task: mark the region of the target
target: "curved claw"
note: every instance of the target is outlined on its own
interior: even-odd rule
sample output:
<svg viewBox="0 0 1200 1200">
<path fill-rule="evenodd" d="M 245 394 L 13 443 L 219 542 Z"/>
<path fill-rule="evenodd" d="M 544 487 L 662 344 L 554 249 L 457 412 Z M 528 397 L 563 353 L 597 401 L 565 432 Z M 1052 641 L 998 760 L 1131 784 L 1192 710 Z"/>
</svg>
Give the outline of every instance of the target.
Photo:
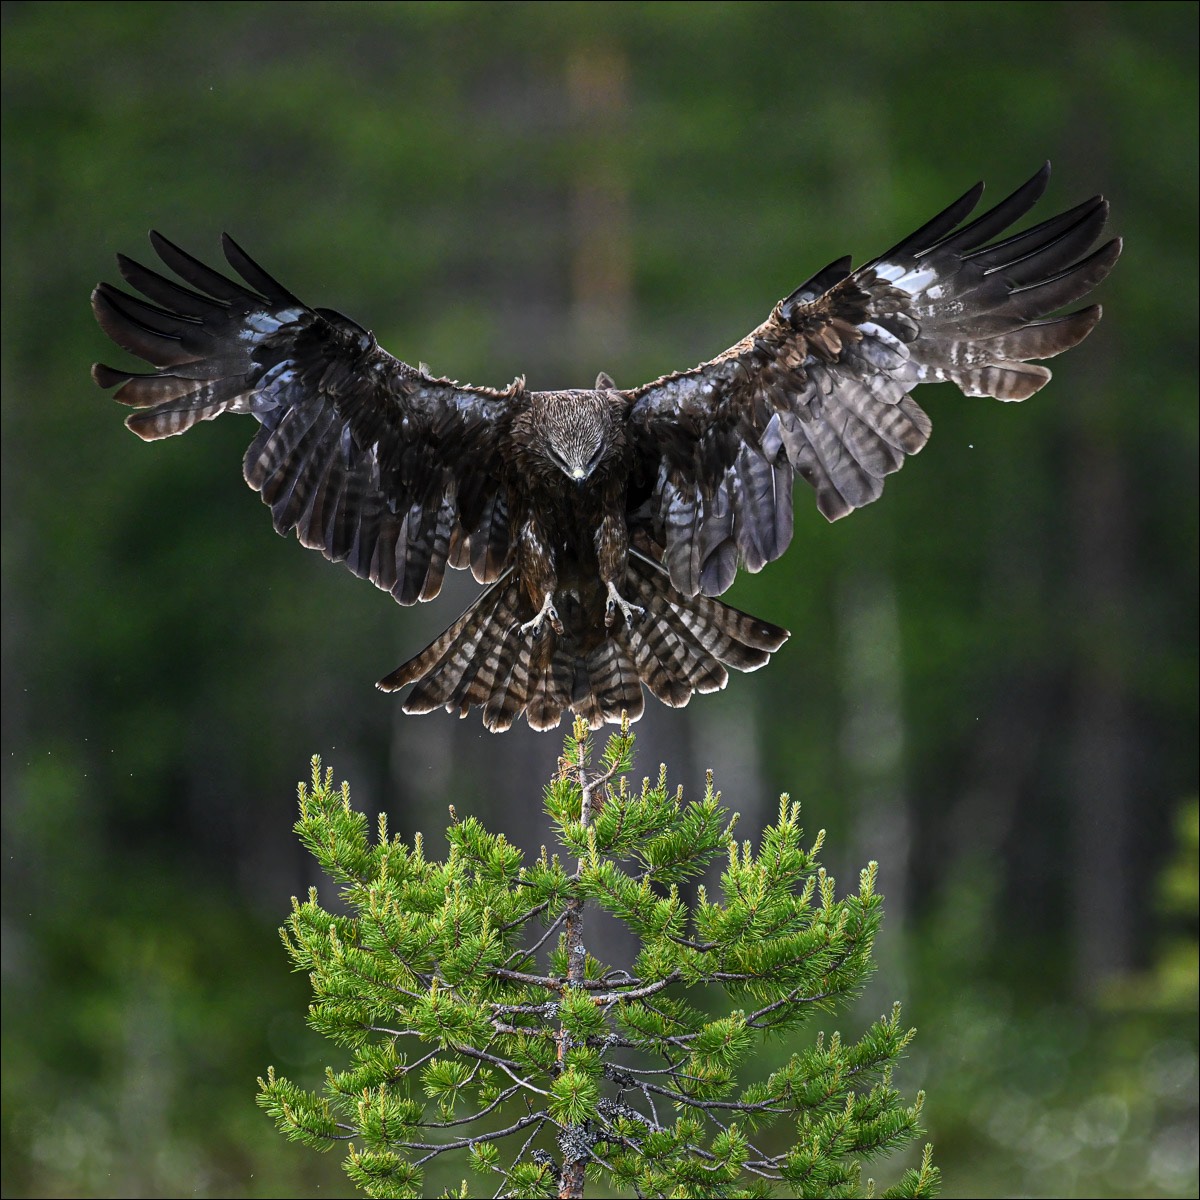
<svg viewBox="0 0 1200 1200">
<path fill-rule="evenodd" d="M 556 634 L 561 635 L 564 631 L 564 626 L 554 606 L 552 593 L 547 592 L 542 607 L 536 615 L 529 621 L 518 626 L 518 632 L 531 637 L 535 640 L 539 639 L 543 633 L 544 622 L 548 622 Z"/>
<path fill-rule="evenodd" d="M 605 622 L 606 628 L 611 628 L 615 622 L 619 611 L 627 627 L 631 627 L 635 619 L 640 619 L 645 616 L 645 609 L 625 600 L 619 593 L 614 583 L 608 582 L 606 586 L 608 594 L 608 600 L 606 606 Z"/>
</svg>

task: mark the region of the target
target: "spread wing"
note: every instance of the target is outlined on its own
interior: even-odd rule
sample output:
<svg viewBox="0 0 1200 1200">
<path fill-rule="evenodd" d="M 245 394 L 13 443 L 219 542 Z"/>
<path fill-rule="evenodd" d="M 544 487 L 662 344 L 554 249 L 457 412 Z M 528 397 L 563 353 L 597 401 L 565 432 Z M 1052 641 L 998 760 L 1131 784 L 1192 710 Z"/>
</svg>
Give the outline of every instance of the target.
<svg viewBox="0 0 1200 1200">
<path fill-rule="evenodd" d="M 207 267 L 156 233 L 150 235 L 155 251 L 187 287 L 119 255 L 120 273 L 148 302 L 102 282 L 92 295 L 98 323 L 118 345 L 159 369 L 143 374 L 96 364 L 92 374 L 100 387 L 118 387 L 115 399 L 136 409 L 126 424 L 146 440 L 170 436 L 228 412 L 251 414 L 261 425 L 244 458 L 244 477 L 271 508 L 273 523 L 281 535 L 295 529 L 300 541 L 391 593 L 402 605 L 432 598 L 439 592 L 446 565 L 471 568 L 481 583 L 497 579 L 509 554 L 509 528 L 499 473 L 501 447 L 512 414 L 523 402 L 523 381 L 502 392 L 430 377 L 384 352 L 369 332 L 332 310 L 310 308 L 275 281 L 226 235 L 223 250 L 242 283 Z"/>
<path fill-rule="evenodd" d="M 890 251 L 852 272 L 849 258 L 833 263 L 775 306 L 769 318 L 742 341 L 711 361 L 628 392 L 630 431 L 653 484 L 647 522 L 675 586 L 685 594 L 720 594 L 731 585 L 739 565 L 756 572 L 783 553 L 792 537 L 792 473 L 797 473 L 815 489 L 819 509 L 831 522 L 879 497 L 885 477 L 926 444 L 931 421 L 909 394 L 920 383 L 951 380 L 967 395 L 1022 401 L 1048 382 L 1051 371 L 1030 361 L 1059 355 L 1082 341 L 1101 318 L 1098 305 L 1053 318 L 1047 315 L 1082 298 L 1106 277 L 1122 248 L 1116 239 L 1087 255 L 1104 226 L 1109 206 L 1100 196 L 1014 236 L 992 241 L 1036 203 L 1050 178 L 1048 164 L 1026 184 L 974 221 L 958 228 L 980 200 L 981 183 Z"/>
</svg>

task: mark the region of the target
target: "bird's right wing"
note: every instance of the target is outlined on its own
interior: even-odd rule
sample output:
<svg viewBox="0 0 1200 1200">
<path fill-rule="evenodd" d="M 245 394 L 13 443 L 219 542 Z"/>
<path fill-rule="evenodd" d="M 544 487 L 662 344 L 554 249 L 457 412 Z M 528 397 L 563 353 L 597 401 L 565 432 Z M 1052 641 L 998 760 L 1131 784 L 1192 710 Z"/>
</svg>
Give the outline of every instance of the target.
<svg viewBox="0 0 1200 1200">
<path fill-rule="evenodd" d="M 382 351 L 371 333 L 332 310 L 309 308 L 266 273 L 228 235 L 223 238 L 224 255 L 244 283 L 204 265 L 157 233 L 150 234 L 155 251 L 186 287 L 121 255 L 120 272 L 148 301 L 101 282 L 91 297 L 96 318 L 111 340 L 159 369 L 143 374 L 96 364 L 92 376 L 101 387 L 118 387 L 114 398 L 135 409 L 126 424 L 144 440 L 167 437 L 228 412 L 251 414 L 262 425 L 244 457 L 244 477 L 271 508 L 273 524 L 282 535 L 295 528 L 299 540 L 388 591 L 403 605 L 430 599 L 439 592 L 446 565 L 470 567 L 480 582 L 497 579 L 509 555 L 510 538 L 500 471 L 502 441 L 514 412 L 525 402 L 522 380 L 504 391 L 473 387 L 430 376 Z"/>
</svg>

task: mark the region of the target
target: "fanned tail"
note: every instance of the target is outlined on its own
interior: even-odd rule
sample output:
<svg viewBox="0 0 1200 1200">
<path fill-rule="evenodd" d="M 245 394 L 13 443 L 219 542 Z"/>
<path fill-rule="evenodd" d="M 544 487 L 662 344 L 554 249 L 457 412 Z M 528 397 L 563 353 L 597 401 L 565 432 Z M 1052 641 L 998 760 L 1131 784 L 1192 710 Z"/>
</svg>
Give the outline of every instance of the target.
<svg viewBox="0 0 1200 1200">
<path fill-rule="evenodd" d="M 604 630 L 603 614 L 565 594 L 558 601 L 565 628 L 561 636 L 547 626 L 536 640 L 519 629 L 529 615 L 517 576 L 507 572 L 426 648 L 378 684 L 386 692 L 416 684 L 403 706 L 406 713 L 426 713 L 441 707 L 465 717 L 472 708 L 481 708 L 484 725 L 496 733 L 507 729 L 523 715 L 534 730 L 556 729 L 567 712 L 577 713 L 593 728 L 620 721 L 623 714 L 636 721 L 644 711 L 644 688 L 670 707 L 684 707 L 694 694 L 721 690 L 727 683 L 730 670 L 753 671 L 766 664 L 789 636 L 787 631 L 702 594 L 688 598 L 671 585 L 664 568 L 635 554 L 630 557 L 624 595 L 645 614 L 628 626 L 620 622 Z"/>
</svg>

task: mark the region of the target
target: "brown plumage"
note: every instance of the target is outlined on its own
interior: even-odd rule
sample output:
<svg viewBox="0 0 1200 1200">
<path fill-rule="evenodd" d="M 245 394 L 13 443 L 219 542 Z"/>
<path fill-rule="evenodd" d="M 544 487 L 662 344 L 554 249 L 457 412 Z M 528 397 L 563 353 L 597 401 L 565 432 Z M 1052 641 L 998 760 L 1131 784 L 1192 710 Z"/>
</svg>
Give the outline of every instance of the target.
<svg viewBox="0 0 1200 1200">
<path fill-rule="evenodd" d="M 760 327 L 715 359 L 632 390 L 620 390 L 603 374 L 588 391 L 530 392 L 521 378 L 503 390 L 462 385 L 394 359 L 361 326 L 330 310 L 308 308 L 225 237 L 225 257 L 244 283 L 208 268 L 156 233 L 151 244 L 182 285 L 120 255 L 120 272 L 148 301 L 101 283 L 92 296 L 97 320 L 115 343 L 159 368 L 147 375 L 96 365 L 93 378 L 134 410 L 127 425 L 149 441 L 230 412 L 251 414 L 261 425 L 244 458 L 245 478 L 271 508 L 274 525 L 409 604 L 437 596 L 447 567 L 469 568 L 485 592 L 437 640 L 378 684 L 387 691 L 414 684 L 405 712 L 482 709 L 486 726 L 501 731 L 523 714 L 535 729 L 552 729 L 569 709 L 597 725 L 642 713 L 644 688 L 672 707 L 726 685 L 729 669 L 749 671 L 764 665 L 789 634 L 717 601 L 741 567 L 754 572 L 781 555 L 791 539 L 793 474 L 813 486 L 820 511 L 832 521 L 879 497 L 885 477 L 926 444 L 931 422 L 909 394 L 920 382 L 951 381 L 965 394 L 1024 400 L 1051 378 L 1046 367 L 1031 364 L 1076 346 L 1100 320 L 1099 306 L 1047 317 L 1089 293 L 1109 272 L 1122 248 L 1116 239 L 1088 254 L 1106 222 L 1107 204 L 1098 197 L 1014 236 L 994 240 L 1032 207 L 1047 186 L 1048 166 L 999 205 L 960 228 L 983 192 L 980 184 L 887 253 L 852 272 L 849 258 L 828 266 L 779 303 Z"/>
</svg>

